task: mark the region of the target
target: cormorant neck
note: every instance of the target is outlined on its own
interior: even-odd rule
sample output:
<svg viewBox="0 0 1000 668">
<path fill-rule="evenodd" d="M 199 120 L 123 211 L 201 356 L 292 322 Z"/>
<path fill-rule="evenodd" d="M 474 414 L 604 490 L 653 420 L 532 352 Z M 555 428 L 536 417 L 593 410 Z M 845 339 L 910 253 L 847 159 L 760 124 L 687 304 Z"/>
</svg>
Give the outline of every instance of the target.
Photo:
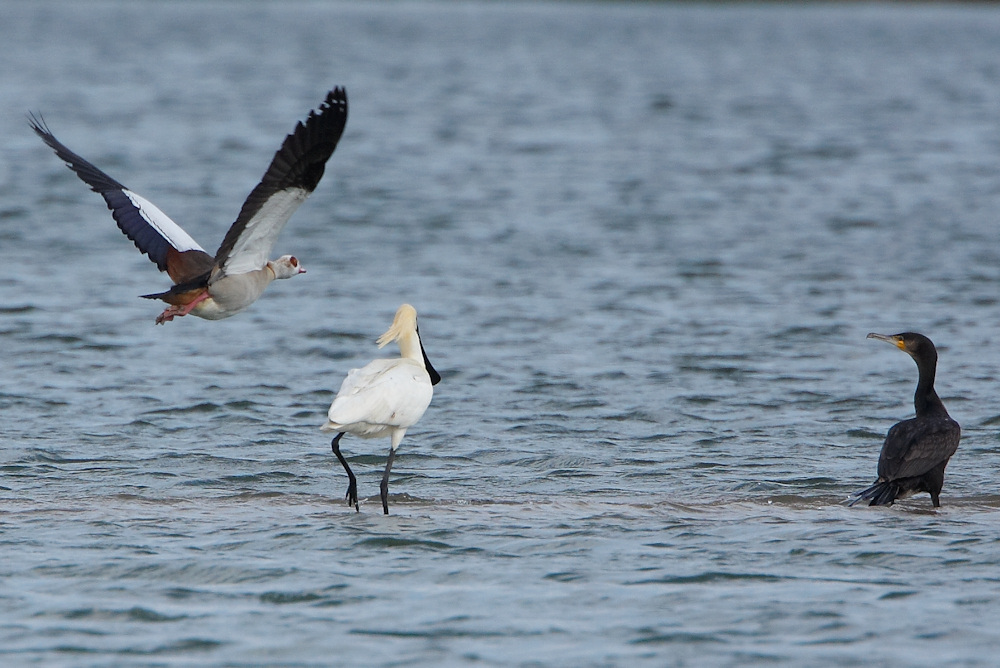
<svg viewBox="0 0 1000 668">
<path fill-rule="evenodd" d="M 940 414 L 949 415 L 934 388 L 934 383 L 936 372 L 936 360 L 917 360 L 919 375 L 918 383 L 914 397 L 915 412 L 918 417 L 923 415 Z"/>
</svg>

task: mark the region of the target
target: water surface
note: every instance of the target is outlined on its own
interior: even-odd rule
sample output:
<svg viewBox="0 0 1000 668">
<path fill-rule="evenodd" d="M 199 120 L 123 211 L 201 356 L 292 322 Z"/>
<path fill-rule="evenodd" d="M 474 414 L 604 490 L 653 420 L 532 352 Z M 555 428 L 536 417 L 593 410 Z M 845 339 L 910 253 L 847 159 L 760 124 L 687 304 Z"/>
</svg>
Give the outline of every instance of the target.
<svg viewBox="0 0 1000 668">
<path fill-rule="evenodd" d="M 4 4 L 0 31 L 0 151 L 0 453 L 0 660 L 11 665 L 873 665 L 991 665 L 1000 647 L 998 437 L 1000 139 L 1000 14 L 985 6 L 599 4 L 73 3 Z M 292 218 L 275 252 L 297 254 L 309 273 L 272 286 L 250 311 L 225 321 L 180 320 L 155 328 L 158 304 L 136 298 L 167 283 L 115 228 L 103 204 L 30 133 L 24 113 L 40 110 L 57 138 L 163 208 L 208 249 L 214 249 L 284 136 L 335 85 L 346 85 L 352 106 L 348 128 L 316 193 Z M 418 307 L 426 351 L 444 378 L 424 419 L 407 434 L 394 465 L 388 518 L 381 515 L 377 488 L 389 443 L 346 438 L 342 446 L 359 478 L 360 514 L 342 503 L 347 481 L 318 428 L 344 374 L 380 354 L 373 343 L 403 300 Z M 964 431 L 936 512 L 925 494 L 888 509 L 845 508 L 847 495 L 871 482 L 884 431 L 912 412 L 915 365 L 865 333 L 920 330 L 940 345 L 939 392 Z"/>
</svg>

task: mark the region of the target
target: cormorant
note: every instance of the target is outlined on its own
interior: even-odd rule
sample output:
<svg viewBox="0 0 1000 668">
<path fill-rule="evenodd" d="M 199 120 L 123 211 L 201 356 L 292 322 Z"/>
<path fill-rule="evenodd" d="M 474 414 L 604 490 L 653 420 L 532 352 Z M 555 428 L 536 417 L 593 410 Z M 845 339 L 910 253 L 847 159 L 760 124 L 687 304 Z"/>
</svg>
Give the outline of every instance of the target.
<svg viewBox="0 0 1000 668">
<path fill-rule="evenodd" d="M 960 438 L 960 426 L 949 415 L 934 388 L 937 358 L 937 351 L 929 338 L 918 333 L 908 332 L 894 335 L 884 335 L 869 333 L 867 337 L 889 342 L 908 354 L 915 360 L 920 375 L 914 397 L 915 417 L 898 423 L 889 430 L 880 454 L 878 465 L 878 479 L 872 486 L 858 493 L 849 506 L 863 500 L 870 501 L 869 505 L 890 505 L 896 500 L 921 492 L 929 492 L 934 507 L 940 507 L 939 495 L 943 485 L 944 472 L 951 456 L 956 452 Z"/>
</svg>

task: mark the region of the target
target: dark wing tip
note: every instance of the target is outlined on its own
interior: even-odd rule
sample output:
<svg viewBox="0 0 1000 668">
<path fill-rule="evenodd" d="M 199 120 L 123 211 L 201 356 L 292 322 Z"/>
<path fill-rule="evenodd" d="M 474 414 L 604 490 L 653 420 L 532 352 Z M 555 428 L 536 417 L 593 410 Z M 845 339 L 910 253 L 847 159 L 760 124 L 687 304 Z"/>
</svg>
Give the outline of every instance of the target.
<svg viewBox="0 0 1000 668">
<path fill-rule="evenodd" d="M 305 120 L 297 123 L 293 132 L 286 137 L 264 178 L 273 180 L 270 184 L 277 190 L 293 187 L 302 188 L 309 192 L 313 191 L 321 179 L 325 170 L 325 164 L 333 153 L 345 128 L 348 114 L 348 103 L 345 89 L 337 87 L 330 91 L 318 109 L 311 110 Z"/>
<path fill-rule="evenodd" d="M 338 86 L 329 91 L 324 101 L 320 106 L 319 113 L 323 113 L 327 109 L 337 106 L 341 106 L 346 116 L 348 103 L 347 98 L 346 88 Z"/>
<path fill-rule="evenodd" d="M 29 124 L 38 135 L 74 173 L 94 191 L 102 196 L 119 228 L 135 245 L 138 250 L 148 256 L 151 261 L 155 263 L 160 271 L 168 270 L 166 259 L 167 251 L 171 248 L 169 240 L 165 238 L 160 230 L 152 226 L 141 210 L 127 194 L 125 186 L 71 150 L 54 137 L 41 114 L 27 113 Z"/>
<path fill-rule="evenodd" d="M 328 92 L 319 108 L 311 110 L 305 120 L 297 122 L 291 134 L 286 136 L 261 180 L 246 199 L 236 220 L 227 233 L 215 256 L 217 263 L 221 265 L 225 263 L 247 225 L 273 194 L 286 190 L 299 189 L 309 194 L 313 192 L 323 176 L 326 163 L 335 150 L 346 125 L 348 110 L 346 90 L 340 86 Z"/>
<path fill-rule="evenodd" d="M 26 115 L 31 128 L 43 141 L 47 145 L 69 164 L 71 162 L 66 157 L 77 157 L 63 145 L 58 141 L 48 127 L 43 115 L 39 112 L 28 111 Z"/>
<path fill-rule="evenodd" d="M 56 138 L 49 129 L 41 113 L 28 112 L 27 116 L 30 127 L 56 154 L 61 160 L 95 191 L 103 195 L 107 190 L 124 190 L 125 186 L 105 173 L 94 165 L 71 150 Z"/>
<path fill-rule="evenodd" d="M 47 136 L 51 136 L 51 132 L 49 130 L 41 113 L 39 112 L 28 111 L 26 115 L 30 126 L 36 133 L 44 139 Z"/>
</svg>

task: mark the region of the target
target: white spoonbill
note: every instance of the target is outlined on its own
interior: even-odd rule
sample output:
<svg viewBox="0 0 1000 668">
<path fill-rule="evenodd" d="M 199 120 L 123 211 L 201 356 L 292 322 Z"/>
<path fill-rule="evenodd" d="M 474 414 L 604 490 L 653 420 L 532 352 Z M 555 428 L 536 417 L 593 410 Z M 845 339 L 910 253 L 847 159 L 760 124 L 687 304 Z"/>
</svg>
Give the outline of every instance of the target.
<svg viewBox="0 0 1000 668">
<path fill-rule="evenodd" d="M 345 499 L 359 511 L 356 478 L 339 448 L 339 442 L 346 432 L 365 438 L 391 437 L 391 447 L 380 487 L 381 498 L 384 514 L 388 514 L 388 479 L 397 448 L 407 429 L 420 419 L 432 399 L 433 387 L 442 379 L 426 356 L 419 335 L 416 310 L 410 304 L 402 304 L 397 311 L 391 327 L 376 341 L 380 348 L 393 341 L 398 342 L 401 357 L 374 360 L 362 368 L 350 370 L 328 411 L 328 419 L 320 430 L 337 432 L 332 441 L 332 450 L 344 468 L 349 478 L 349 485 Z"/>
<path fill-rule="evenodd" d="M 311 111 L 304 123 L 299 122 L 277 152 L 259 184 L 253 189 L 214 256 L 210 255 L 179 226 L 154 205 L 70 150 L 53 136 L 41 117 L 29 116 L 31 127 L 79 177 L 104 198 L 119 228 L 162 271 L 166 271 L 175 285 L 168 291 L 142 296 L 171 304 L 155 321 L 160 324 L 188 314 L 215 321 L 237 314 L 250 306 L 273 280 L 287 278 L 306 271 L 294 256 L 286 255 L 274 261 L 267 260 L 279 234 L 292 214 L 317 186 L 345 127 L 348 109 L 346 92 L 339 87 L 329 92 L 318 110 Z"/>
</svg>

